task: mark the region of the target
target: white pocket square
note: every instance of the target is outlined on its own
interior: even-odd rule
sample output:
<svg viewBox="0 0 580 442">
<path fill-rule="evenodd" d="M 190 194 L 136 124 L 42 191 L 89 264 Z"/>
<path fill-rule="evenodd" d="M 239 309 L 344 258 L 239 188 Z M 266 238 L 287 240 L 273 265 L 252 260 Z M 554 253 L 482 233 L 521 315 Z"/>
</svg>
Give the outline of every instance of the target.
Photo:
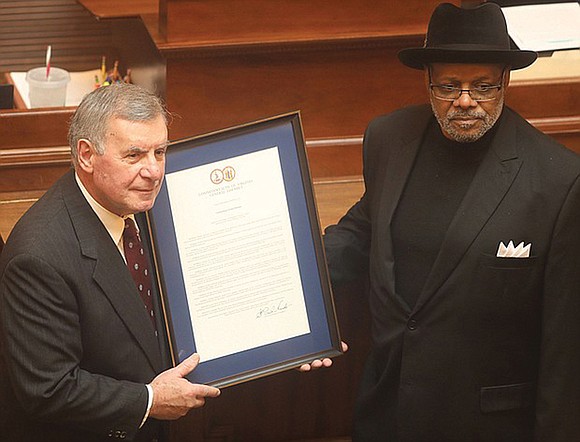
<svg viewBox="0 0 580 442">
<path fill-rule="evenodd" d="M 507 246 L 502 242 L 500 242 L 497 253 L 497 257 L 506 258 L 510 257 L 513 258 L 529 258 L 531 249 L 531 243 L 524 245 L 523 241 L 515 247 L 513 241 L 509 241 Z"/>
</svg>

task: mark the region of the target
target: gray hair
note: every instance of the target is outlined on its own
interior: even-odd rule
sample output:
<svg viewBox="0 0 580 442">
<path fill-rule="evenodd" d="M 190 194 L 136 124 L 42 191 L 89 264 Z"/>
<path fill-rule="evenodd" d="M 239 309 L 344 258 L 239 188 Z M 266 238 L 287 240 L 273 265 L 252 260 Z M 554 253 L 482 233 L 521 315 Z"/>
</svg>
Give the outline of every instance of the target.
<svg viewBox="0 0 580 442">
<path fill-rule="evenodd" d="M 84 97 L 73 116 L 70 123 L 68 135 L 68 140 L 71 150 L 73 165 L 78 166 L 78 158 L 77 145 L 80 139 L 86 139 L 90 141 L 98 155 L 104 154 L 107 129 L 111 119 L 116 118 L 132 121 L 150 121 L 162 116 L 166 124 L 168 123 L 169 115 L 160 98 L 146 90 L 135 85 L 123 83 L 118 83 L 96 89 Z"/>
</svg>

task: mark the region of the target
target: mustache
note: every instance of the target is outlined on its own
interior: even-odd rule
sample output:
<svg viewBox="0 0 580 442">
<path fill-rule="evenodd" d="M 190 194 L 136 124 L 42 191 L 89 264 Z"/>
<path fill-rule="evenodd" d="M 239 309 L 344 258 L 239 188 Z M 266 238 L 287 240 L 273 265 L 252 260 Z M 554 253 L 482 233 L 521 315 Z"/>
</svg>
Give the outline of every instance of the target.
<svg viewBox="0 0 580 442">
<path fill-rule="evenodd" d="M 485 112 L 472 109 L 465 110 L 463 109 L 458 109 L 451 112 L 446 115 L 447 119 L 466 118 L 484 119 L 487 115 Z"/>
</svg>

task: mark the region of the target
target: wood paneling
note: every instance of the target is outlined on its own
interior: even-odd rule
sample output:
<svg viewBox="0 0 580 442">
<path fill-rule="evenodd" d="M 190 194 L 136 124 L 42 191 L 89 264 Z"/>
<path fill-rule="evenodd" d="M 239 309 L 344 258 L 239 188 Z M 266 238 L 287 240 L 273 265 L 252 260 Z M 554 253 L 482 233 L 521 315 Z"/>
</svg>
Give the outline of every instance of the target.
<svg viewBox="0 0 580 442">
<path fill-rule="evenodd" d="M 568 117 L 552 117 L 534 118 L 527 120 L 533 125 L 541 131 L 549 135 L 570 149 L 580 154 L 580 115 L 575 115 Z"/>
<path fill-rule="evenodd" d="M 74 0 L 2 0 L 0 8 L 0 71 L 25 71 L 33 67 L 44 65 L 47 45 L 52 45 L 52 65 L 71 70 L 86 70 L 98 68 L 102 54 L 114 58 L 110 30 L 108 24 L 94 20 L 93 16 Z"/>
<path fill-rule="evenodd" d="M 148 15 L 158 14 L 159 10 L 159 0 L 131 0 L 127 1 L 111 0 L 83 0 L 81 3 L 90 11 L 92 15 L 96 16 L 102 19 L 113 18 L 117 18 L 138 17 Z"/>
<path fill-rule="evenodd" d="M 67 145 L 67 140 L 68 122 L 74 113 L 74 108 L 52 108 L 49 110 L 17 110 L 0 112 L 0 146 L 4 149 L 11 149 L 33 147 L 47 147 Z"/>
<path fill-rule="evenodd" d="M 580 117 L 580 72 L 570 72 L 571 77 L 567 78 L 560 78 L 556 80 L 546 80 L 512 81 L 508 89 L 507 94 L 506 102 L 523 116 L 529 119 L 550 117 L 554 118 L 563 117 L 564 124 L 569 124 L 568 117 L 575 116 Z"/>
<path fill-rule="evenodd" d="M 48 111 L 8 111 L 0 113 L 0 192 L 25 192 L 35 190 L 45 190 L 70 167 L 70 152 L 67 141 L 68 122 L 74 112 L 73 108 L 55 108 Z"/>
<path fill-rule="evenodd" d="M 342 181 L 345 177 L 362 176 L 362 136 L 358 137 L 353 137 L 337 139 L 312 139 L 306 141 L 307 153 L 312 176 L 316 179 L 324 179 Z"/>
<path fill-rule="evenodd" d="M 356 45 L 348 47 L 333 45 L 321 49 L 281 50 L 258 54 L 243 53 L 226 57 L 188 58 L 167 59 L 166 97 L 172 111 L 179 115 L 170 130 L 171 136 L 176 138 L 205 132 L 294 110 L 300 110 L 306 138 L 361 136 L 369 120 L 374 116 L 391 110 L 401 105 L 425 101 L 422 72 L 407 69 L 398 62 L 396 56 L 397 48 L 377 43 L 373 45 Z"/>
<path fill-rule="evenodd" d="M 31 192 L 19 192 L 0 192 L 0 234 L 4 240 L 6 240 L 17 221 L 25 212 L 45 191 Z"/>
<path fill-rule="evenodd" d="M 401 47 L 422 44 L 424 30 L 432 9 L 438 2 L 413 0 L 402 4 L 390 2 L 379 3 L 369 0 L 337 3 L 324 0 L 273 2 L 266 0 L 250 0 L 239 2 L 230 0 L 192 1 L 167 0 L 167 38 L 156 42 L 162 55 L 167 59 L 166 92 L 167 101 L 180 117 L 171 129 L 172 136 L 179 137 L 201 133 L 294 110 L 301 110 L 306 138 L 336 138 L 360 136 L 371 117 L 402 105 L 424 100 L 421 73 L 410 71 L 399 64 L 395 55 Z"/>
<path fill-rule="evenodd" d="M 280 2 L 268 0 L 215 0 L 207 1 L 167 0 L 167 45 L 176 44 L 192 48 L 206 46 L 214 47 L 255 43 L 259 45 L 266 43 L 286 41 L 316 41 L 345 38 L 376 36 L 417 35 L 423 34 L 430 15 L 438 0 L 408 0 L 403 3 L 389 1 L 361 0 L 339 3 L 326 0 L 299 0 Z M 457 4 L 461 2 L 451 1 Z"/>
<path fill-rule="evenodd" d="M 345 177 L 340 179 L 334 178 L 326 180 L 319 180 L 314 182 L 314 191 L 322 230 L 332 224 L 336 224 L 349 208 L 357 202 L 362 196 L 364 192 L 364 184 L 361 176 L 355 177 Z"/>
</svg>

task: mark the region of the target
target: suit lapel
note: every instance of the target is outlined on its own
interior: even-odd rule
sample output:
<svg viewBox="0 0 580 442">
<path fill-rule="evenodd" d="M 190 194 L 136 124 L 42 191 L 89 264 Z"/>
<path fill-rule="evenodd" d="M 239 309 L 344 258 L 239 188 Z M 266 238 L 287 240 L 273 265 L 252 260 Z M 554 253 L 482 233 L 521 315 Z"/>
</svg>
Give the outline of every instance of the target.
<svg viewBox="0 0 580 442">
<path fill-rule="evenodd" d="M 381 192 L 379 207 L 377 227 L 377 237 L 373 240 L 385 245 L 378 248 L 380 268 L 385 270 L 382 274 L 384 278 L 382 282 L 387 289 L 389 293 L 393 294 L 397 300 L 405 310 L 409 310 L 408 304 L 400 296 L 396 295 L 395 288 L 394 257 L 391 225 L 393 216 L 405 186 L 409 174 L 422 141 L 423 135 L 429 122 L 433 116 L 430 109 L 425 106 L 425 111 L 417 118 L 412 120 L 407 128 L 403 128 L 398 132 L 402 134 L 398 140 L 385 140 L 385 144 L 390 152 L 384 171 L 384 179 L 380 188 Z"/>
<path fill-rule="evenodd" d="M 74 173 L 71 172 L 69 185 L 64 187 L 63 196 L 79 242 L 82 254 L 95 261 L 93 279 L 100 287 L 109 300 L 119 316 L 144 352 L 149 360 L 153 369 L 157 372 L 161 371 L 162 366 L 159 344 L 132 278 L 117 248 L 104 227 L 83 196 L 74 179 Z"/>
<path fill-rule="evenodd" d="M 441 248 L 414 309 L 417 312 L 436 292 L 449 277 L 476 237 L 502 200 L 512 184 L 520 169 L 522 162 L 517 156 L 516 143 L 516 130 L 508 110 L 506 109 L 502 120 L 488 152 L 484 158 L 472 182 L 445 235 Z"/>
</svg>

